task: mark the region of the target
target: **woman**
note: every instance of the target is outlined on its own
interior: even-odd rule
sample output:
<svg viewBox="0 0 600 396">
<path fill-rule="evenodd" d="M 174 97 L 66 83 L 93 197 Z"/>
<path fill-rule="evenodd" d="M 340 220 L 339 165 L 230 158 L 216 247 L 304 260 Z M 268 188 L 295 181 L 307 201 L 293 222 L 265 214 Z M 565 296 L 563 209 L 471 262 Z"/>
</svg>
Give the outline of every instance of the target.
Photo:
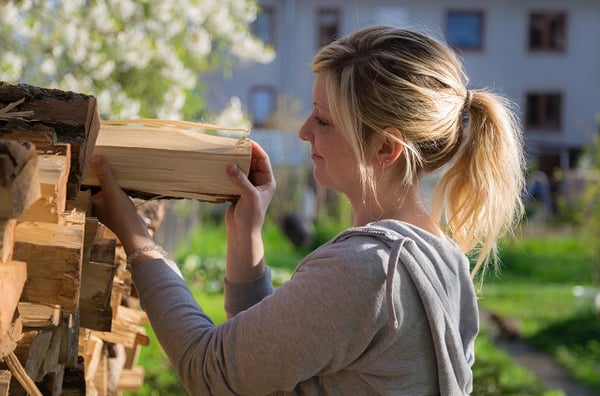
<svg viewBox="0 0 600 396">
<path fill-rule="evenodd" d="M 478 330 L 477 305 L 466 253 L 476 250 L 479 254 L 474 272 L 493 258 L 495 241 L 518 220 L 522 209 L 523 161 L 520 131 L 504 98 L 482 90 L 468 90 L 460 62 L 448 47 L 422 34 L 393 27 L 368 27 L 323 48 L 314 59 L 313 111 L 299 131 L 300 138 L 310 143 L 315 177 L 321 185 L 344 193 L 351 205 L 354 225 L 306 257 L 288 282 L 273 292 L 268 268 L 265 264 L 261 228 L 276 185 L 267 154 L 253 143 L 251 168 L 248 178 L 234 165 L 228 167 L 229 178 L 239 187 L 240 199 L 228 207 L 226 217 L 228 245 L 225 284 L 225 307 L 230 319 L 216 328 L 194 300 L 182 279 L 164 263 L 170 264 L 154 244 L 127 197 L 116 184 L 107 164 L 97 156 L 92 163 L 103 188 L 93 199 L 100 219 L 117 234 L 129 256 L 140 297 L 160 342 L 189 392 L 193 394 L 419 395 L 467 395 L 472 389 L 473 342 Z M 420 196 L 419 177 L 438 170 L 444 171 L 434 193 L 432 214 Z"/>
</svg>

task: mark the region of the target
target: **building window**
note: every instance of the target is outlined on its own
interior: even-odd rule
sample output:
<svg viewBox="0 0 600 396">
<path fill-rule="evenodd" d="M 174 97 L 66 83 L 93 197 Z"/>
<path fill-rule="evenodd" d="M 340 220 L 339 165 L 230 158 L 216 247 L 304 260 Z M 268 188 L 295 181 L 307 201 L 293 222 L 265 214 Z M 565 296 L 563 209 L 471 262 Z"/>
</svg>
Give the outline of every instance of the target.
<svg viewBox="0 0 600 396">
<path fill-rule="evenodd" d="M 565 13 L 531 13 L 529 27 L 529 49 L 532 51 L 564 51 L 566 46 L 566 20 L 567 18 Z"/>
<path fill-rule="evenodd" d="M 338 8 L 323 8 L 318 10 L 318 18 L 317 16 L 318 29 L 317 36 L 318 40 L 317 44 L 319 49 L 320 48 L 332 42 L 340 36 L 340 26 L 341 14 Z"/>
<path fill-rule="evenodd" d="M 249 110 L 252 123 L 254 127 L 264 127 L 268 122 L 275 110 L 276 104 L 276 97 L 275 88 L 271 86 L 255 86 L 250 89 L 249 102 Z"/>
<path fill-rule="evenodd" d="M 483 46 L 483 29 L 484 17 L 482 12 L 478 11 L 448 11 L 446 21 L 446 38 L 449 45 L 455 48 L 469 50 L 481 50 Z"/>
<path fill-rule="evenodd" d="M 528 93 L 526 99 L 526 127 L 531 129 L 557 131 L 561 128 L 562 120 L 562 95 L 558 93 Z"/>
<path fill-rule="evenodd" d="M 269 7 L 262 7 L 259 11 L 257 15 L 256 20 L 251 24 L 251 28 L 254 35 L 266 44 L 274 46 L 275 45 L 274 32 L 274 18 L 275 18 L 273 9 Z"/>
</svg>

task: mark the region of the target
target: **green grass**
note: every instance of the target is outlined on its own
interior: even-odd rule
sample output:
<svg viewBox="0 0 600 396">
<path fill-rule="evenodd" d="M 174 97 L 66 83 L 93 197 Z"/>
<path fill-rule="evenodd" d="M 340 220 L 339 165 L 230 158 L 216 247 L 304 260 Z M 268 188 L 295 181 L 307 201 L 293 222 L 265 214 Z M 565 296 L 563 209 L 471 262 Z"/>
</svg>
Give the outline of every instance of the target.
<svg viewBox="0 0 600 396">
<path fill-rule="evenodd" d="M 600 393 L 600 321 L 597 315 L 591 308 L 591 301 L 576 299 L 573 294 L 573 287 L 577 285 L 593 286 L 593 260 L 586 241 L 576 234 L 564 236 L 548 236 L 541 238 L 532 238 L 506 243 L 503 247 L 501 271 L 497 274 L 488 274 L 481 291 L 480 305 L 490 311 L 519 319 L 524 340 L 547 353 L 567 368 L 573 377 L 590 388 Z"/>
</svg>

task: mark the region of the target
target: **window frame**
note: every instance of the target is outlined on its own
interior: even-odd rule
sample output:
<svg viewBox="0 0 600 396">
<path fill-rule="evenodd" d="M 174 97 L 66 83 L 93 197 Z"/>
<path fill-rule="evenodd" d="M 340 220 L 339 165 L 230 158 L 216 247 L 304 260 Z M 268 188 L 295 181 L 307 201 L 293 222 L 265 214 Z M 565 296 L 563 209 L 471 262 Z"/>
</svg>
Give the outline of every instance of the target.
<svg viewBox="0 0 600 396">
<path fill-rule="evenodd" d="M 316 44 L 316 48 L 319 49 L 333 41 L 341 35 L 342 15 L 342 11 L 340 7 L 325 6 L 327 7 L 319 7 L 316 11 Z M 324 31 L 327 27 L 321 24 L 321 16 L 326 12 L 331 12 L 336 15 L 336 33 L 331 37 L 325 38 Z"/>
<path fill-rule="evenodd" d="M 563 53 L 567 51 L 568 19 L 568 13 L 565 11 L 536 10 L 534 11 L 530 11 L 528 15 L 527 48 L 530 53 Z M 550 26 L 549 28 L 551 18 L 562 17 L 562 45 L 558 47 L 553 47 L 551 43 L 552 37 Z M 544 28 L 542 34 L 542 44 L 538 46 L 532 46 L 533 22 L 533 17 L 537 15 L 540 16 L 544 19 Z"/>
<path fill-rule="evenodd" d="M 277 34 L 276 25 L 276 14 L 274 6 L 264 5 L 259 8 L 257 15 L 257 19 L 250 25 L 253 35 L 260 39 L 266 44 L 272 46 L 274 49 L 276 46 L 276 39 L 277 41 L 276 32 Z M 268 17 L 269 30 L 270 36 L 268 41 L 264 41 L 263 38 L 258 36 L 254 28 L 256 22 L 260 14 L 269 16 Z"/>
<path fill-rule="evenodd" d="M 480 52 L 484 51 L 485 35 L 485 28 L 486 22 L 485 11 L 481 9 L 446 9 L 445 30 L 446 40 L 451 47 L 463 51 L 476 52 Z M 457 45 L 451 42 L 450 37 L 450 18 L 451 14 L 459 14 L 477 16 L 479 17 L 478 46 L 473 46 Z"/>
<path fill-rule="evenodd" d="M 560 91 L 528 91 L 525 95 L 525 113 L 523 118 L 525 127 L 528 131 L 557 133 L 561 132 L 564 120 L 564 93 Z M 548 99 L 551 97 L 557 97 L 559 101 L 558 121 L 556 126 L 548 122 Z M 538 121 L 534 124 L 530 122 L 529 117 L 531 102 L 530 97 L 535 96 L 541 101 L 537 105 L 538 114 L 541 114 Z"/>
<path fill-rule="evenodd" d="M 249 88 L 248 97 L 248 111 L 250 119 L 254 128 L 263 128 L 267 126 L 269 122 L 276 110 L 277 106 L 277 90 L 275 86 L 263 84 L 264 85 L 254 85 Z M 256 103 L 253 99 L 255 94 L 260 92 L 264 92 L 268 93 L 271 100 L 268 106 L 268 114 L 265 119 L 258 122 L 256 120 Z"/>
</svg>

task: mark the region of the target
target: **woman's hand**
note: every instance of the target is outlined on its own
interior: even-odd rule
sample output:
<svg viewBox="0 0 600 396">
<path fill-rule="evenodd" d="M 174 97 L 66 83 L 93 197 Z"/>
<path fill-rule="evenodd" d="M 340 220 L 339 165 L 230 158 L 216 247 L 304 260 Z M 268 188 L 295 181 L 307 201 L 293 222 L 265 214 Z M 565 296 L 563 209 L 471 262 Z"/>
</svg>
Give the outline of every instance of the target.
<svg viewBox="0 0 600 396">
<path fill-rule="evenodd" d="M 252 142 L 252 158 L 248 177 L 234 164 L 230 164 L 227 169 L 229 179 L 238 187 L 240 195 L 239 199 L 228 207 L 225 216 L 228 240 L 227 249 L 227 260 L 226 279 L 232 283 L 244 283 L 260 277 L 264 271 L 264 249 L 261 234 L 266 212 L 275 190 L 276 184 L 268 155 L 256 142 Z"/>
<path fill-rule="evenodd" d="M 144 246 L 151 245 L 154 243 L 146 224 L 137 211 L 132 201 L 118 185 L 108 164 L 103 157 L 96 155 L 92 158 L 91 166 L 100 183 L 101 191 L 93 195 L 91 199 L 93 204 L 94 215 L 98 217 L 99 221 L 113 231 L 121 242 L 127 254 L 130 255 Z M 157 252 L 146 252 L 150 256 L 156 255 Z"/>
</svg>

